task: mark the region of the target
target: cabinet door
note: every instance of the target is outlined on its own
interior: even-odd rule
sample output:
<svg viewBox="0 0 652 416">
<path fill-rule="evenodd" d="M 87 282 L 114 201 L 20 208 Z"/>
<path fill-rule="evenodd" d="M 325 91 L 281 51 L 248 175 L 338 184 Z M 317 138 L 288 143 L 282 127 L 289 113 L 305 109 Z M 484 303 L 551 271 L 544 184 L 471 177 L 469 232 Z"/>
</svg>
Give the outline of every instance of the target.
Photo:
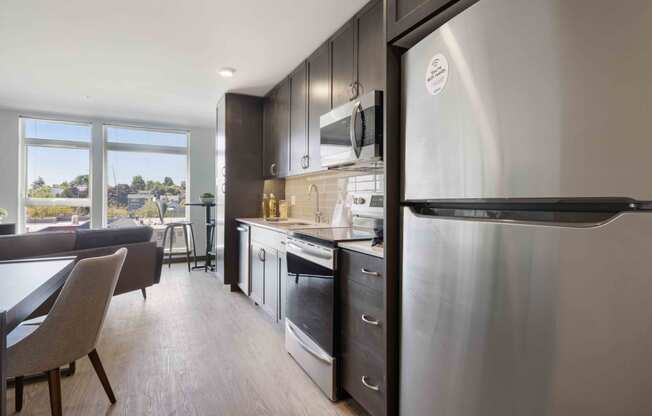
<svg viewBox="0 0 652 416">
<path fill-rule="evenodd" d="M 383 55 L 384 47 L 382 1 L 376 0 L 358 14 L 357 23 L 358 30 L 357 51 L 357 62 L 358 74 L 357 93 L 361 95 L 373 90 L 384 90 L 384 63 Z"/>
<path fill-rule="evenodd" d="M 279 286 L 279 266 L 277 250 L 264 246 L 262 247 L 264 254 L 264 289 L 263 310 L 276 321 L 278 318 L 278 308 Z"/>
<path fill-rule="evenodd" d="M 321 170 L 320 151 L 320 117 L 331 109 L 331 83 L 330 60 L 330 51 L 329 44 L 325 43 L 308 60 L 308 111 L 309 115 L 308 126 L 308 170 L 313 171 Z"/>
<path fill-rule="evenodd" d="M 276 176 L 282 178 L 287 176 L 289 172 L 289 159 L 290 115 L 290 81 L 288 77 L 278 85 L 275 109 L 275 120 L 276 160 L 277 165 L 276 170 Z"/>
<path fill-rule="evenodd" d="M 282 251 L 279 251 L 278 259 L 279 261 L 279 285 L 280 289 L 279 306 L 279 320 L 284 321 L 286 314 L 287 290 L 287 263 L 286 252 Z"/>
<path fill-rule="evenodd" d="M 307 66 L 305 62 L 291 74 L 290 79 L 291 98 L 290 101 L 290 175 L 302 174 L 308 168 L 307 161 L 307 95 Z"/>
<path fill-rule="evenodd" d="M 351 93 L 354 80 L 354 28 L 353 21 L 350 21 L 334 36 L 331 42 L 332 56 L 332 107 L 336 107 L 349 101 L 353 98 Z"/>
<path fill-rule="evenodd" d="M 258 305 L 263 305 L 264 297 L 264 287 L 265 265 L 265 251 L 262 245 L 252 241 L 251 246 L 251 272 L 250 270 L 251 280 L 250 296 Z"/>
<path fill-rule="evenodd" d="M 278 163 L 276 159 L 277 154 L 276 125 L 276 108 L 277 90 L 272 90 L 265 98 L 263 106 L 263 115 L 264 119 L 263 124 L 263 173 L 265 179 L 274 178 L 273 172 Z"/>
<path fill-rule="evenodd" d="M 387 41 L 392 40 L 407 32 L 412 27 L 416 25 L 420 22 L 436 15 L 457 1 L 453 0 L 388 0 L 388 16 Z"/>
</svg>

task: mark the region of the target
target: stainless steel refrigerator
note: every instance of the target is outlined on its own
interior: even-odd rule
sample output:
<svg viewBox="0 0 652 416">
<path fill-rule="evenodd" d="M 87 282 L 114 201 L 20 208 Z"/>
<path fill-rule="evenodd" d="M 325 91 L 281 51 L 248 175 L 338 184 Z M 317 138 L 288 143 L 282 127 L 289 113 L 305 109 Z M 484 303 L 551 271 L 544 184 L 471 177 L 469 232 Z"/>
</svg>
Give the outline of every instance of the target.
<svg viewBox="0 0 652 416">
<path fill-rule="evenodd" d="M 406 52 L 402 60 L 404 167 L 403 175 L 400 388 L 400 409 L 403 416 L 471 416 L 652 415 L 652 109 L 652 2 L 648 0 L 480 0 Z"/>
</svg>

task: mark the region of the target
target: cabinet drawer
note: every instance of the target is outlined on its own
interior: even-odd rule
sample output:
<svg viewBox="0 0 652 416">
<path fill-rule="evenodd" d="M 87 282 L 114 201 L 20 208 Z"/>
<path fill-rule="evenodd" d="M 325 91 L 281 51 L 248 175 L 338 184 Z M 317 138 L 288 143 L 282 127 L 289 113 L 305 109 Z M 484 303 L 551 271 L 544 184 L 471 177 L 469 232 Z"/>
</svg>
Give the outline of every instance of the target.
<svg viewBox="0 0 652 416">
<path fill-rule="evenodd" d="M 340 257 L 340 271 L 343 280 L 351 280 L 382 293 L 384 289 L 384 260 L 380 258 L 347 250 L 342 250 Z"/>
<path fill-rule="evenodd" d="M 342 364 L 341 375 L 342 387 L 361 405 L 373 416 L 384 415 L 385 381 L 383 376 L 384 372 L 381 360 L 362 346 L 354 342 L 343 344 L 342 353 Z"/>
<path fill-rule="evenodd" d="M 350 280 L 343 279 L 341 283 L 340 292 L 340 300 L 342 316 L 342 326 L 341 327 L 343 342 L 355 342 L 361 344 L 371 352 L 382 359 L 383 323 L 384 325 L 383 302 L 382 293 L 374 290 Z M 377 322 L 376 326 L 373 322 Z"/>
<path fill-rule="evenodd" d="M 285 250 L 285 242 L 287 238 L 285 233 L 269 230 L 261 227 L 253 226 L 251 228 L 251 240 L 261 244 L 266 245 L 275 249 L 280 250 Z"/>
</svg>

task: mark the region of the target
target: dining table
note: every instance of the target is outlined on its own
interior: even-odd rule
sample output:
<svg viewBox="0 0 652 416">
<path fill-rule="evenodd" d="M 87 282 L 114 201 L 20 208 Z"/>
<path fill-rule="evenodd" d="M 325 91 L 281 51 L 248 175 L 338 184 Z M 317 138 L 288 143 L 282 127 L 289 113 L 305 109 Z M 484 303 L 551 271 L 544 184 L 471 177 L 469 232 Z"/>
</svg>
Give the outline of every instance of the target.
<svg viewBox="0 0 652 416">
<path fill-rule="evenodd" d="M 24 321 L 40 306 L 63 286 L 75 263 L 74 257 L 64 257 L 0 261 L 0 416 L 6 416 L 7 408 L 6 398 L 7 376 L 7 335 Z"/>
</svg>

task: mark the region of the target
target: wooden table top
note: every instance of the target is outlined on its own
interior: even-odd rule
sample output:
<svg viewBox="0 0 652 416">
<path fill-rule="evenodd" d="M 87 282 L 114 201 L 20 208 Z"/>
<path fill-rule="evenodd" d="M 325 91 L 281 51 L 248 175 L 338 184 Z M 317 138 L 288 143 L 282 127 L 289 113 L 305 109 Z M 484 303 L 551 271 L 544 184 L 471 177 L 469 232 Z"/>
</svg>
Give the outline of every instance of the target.
<svg viewBox="0 0 652 416">
<path fill-rule="evenodd" d="M 7 332 L 11 331 L 26 318 L 63 285 L 74 264 L 75 257 L 63 257 L 59 258 L 35 259 L 0 262 L 0 311 L 7 311 Z"/>
</svg>

